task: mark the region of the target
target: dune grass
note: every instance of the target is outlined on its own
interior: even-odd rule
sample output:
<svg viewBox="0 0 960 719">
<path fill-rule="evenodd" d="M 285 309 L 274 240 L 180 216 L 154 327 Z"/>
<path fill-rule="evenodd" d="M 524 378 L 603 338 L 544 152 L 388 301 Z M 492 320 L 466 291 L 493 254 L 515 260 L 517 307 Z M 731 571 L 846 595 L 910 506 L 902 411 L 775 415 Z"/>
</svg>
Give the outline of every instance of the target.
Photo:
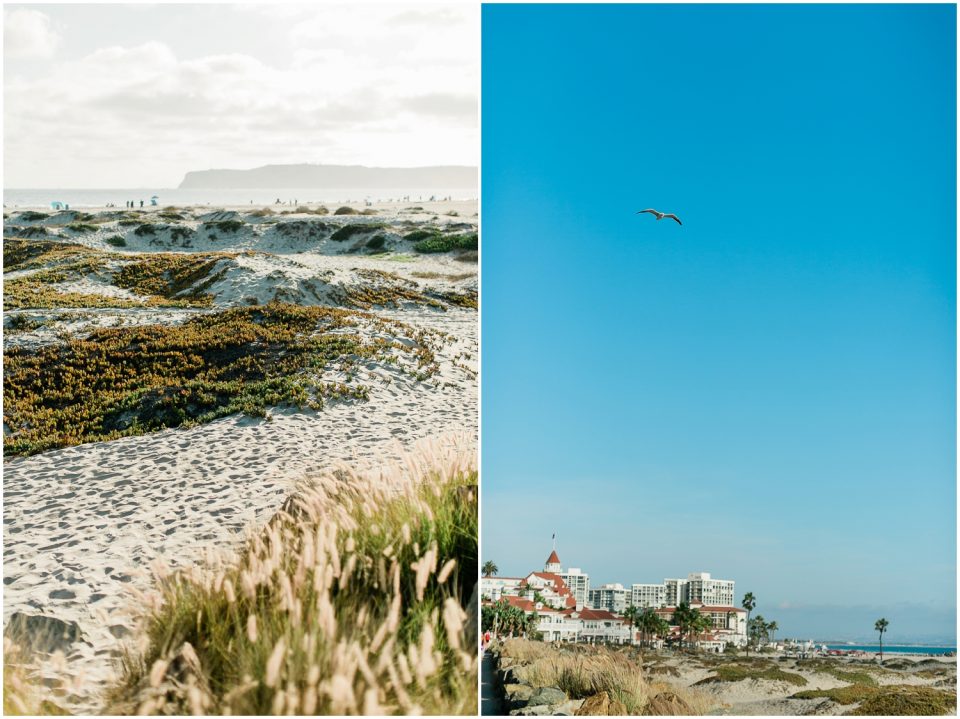
<svg viewBox="0 0 960 719">
<path fill-rule="evenodd" d="M 793 698 L 806 699 L 827 698 L 842 705 L 858 704 L 849 714 L 869 716 L 927 715 L 941 715 L 956 712 L 956 692 L 947 691 L 921 686 L 895 685 L 871 686 L 860 684 L 852 685 L 830 689 L 801 691 L 791 696 Z"/>
<path fill-rule="evenodd" d="M 784 671 L 771 664 L 748 664 L 738 663 L 721 664 L 714 669 L 715 674 L 699 681 L 698 685 L 721 682 L 734 682 L 746 679 L 763 679 L 773 681 L 783 681 L 798 686 L 803 686 L 807 684 L 807 680 L 801 675 Z"/>
<path fill-rule="evenodd" d="M 438 370 L 428 338 L 422 333 L 403 330 L 419 341 L 413 348 L 381 337 L 363 339 L 359 327 L 362 322 L 380 323 L 382 335 L 396 330 L 384 320 L 344 310 L 273 303 L 260 307 L 244 307 L 198 316 L 177 327 L 159 325 L 95 330 L 86 338 L 38 348 L 15 347 L 5 353 L 4 420 L 11 433 L 4 438 L 5 455 L 26 455 L 55 448 L 207 422 L 237 412 L 263 417 L 268 407 L 284 405 L 320 409 L 327 399 L 367 399 L 367 387 L 361 384 L 323 380 L 323 371 L 332 364 L 349 374 L 359 361 L 374 359 L 395 363 L 404 358 L 415 378 L 425 380 Z"/>
<path fill-rule="evenodd" d="M 712 698 L 701 692 L 647 680 L 639 663 L 630 658 L 627 653 L 606 647 L 581 647 L 558 649 L 545 643 L 519 639 L 510 639 L 502 644 L 501 656 L 521 663 L 515 674 L 522 681 L 534 687 L 555 687 L 561 689 L 572 699 L 582 699 L 605 692 L 610 700 L 620 702 L 629 715 L 643 715 L 654 697 L 664 691 L 675 693 L 697 714 L 703 714 L 710 710 L 715 702 Z"/>
<path fill-rule="evenodd" d="M 477 474 L 473 452 L 450 451 L 445 458 L 436 453 L 391 469 L 367 474 L 341 470 L 311 481 L 232 561 L 214 562 L 160 579 L 156 601 L 144 619 L 146 651 L 124 658 L 121 681 L 110 691 L 108 713 L 171 714 L 476 714 L 476 649 L 464 643 L 465 606 L 477 577 Z"/>
</svg>

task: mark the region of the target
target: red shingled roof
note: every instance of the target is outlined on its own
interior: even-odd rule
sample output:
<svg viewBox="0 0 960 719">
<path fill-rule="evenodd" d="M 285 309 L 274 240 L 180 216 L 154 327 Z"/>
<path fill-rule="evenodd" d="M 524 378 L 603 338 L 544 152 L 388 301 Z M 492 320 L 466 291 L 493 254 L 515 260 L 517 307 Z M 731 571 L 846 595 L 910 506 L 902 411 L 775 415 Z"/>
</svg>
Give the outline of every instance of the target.
<svg viewBox="0 0 960 719">
<path fill-rule="evenodd" d="M 561 563 L 555 550 L 553 550 L 547 560 L 547 564 L 558 564 Z"/>
</svg>

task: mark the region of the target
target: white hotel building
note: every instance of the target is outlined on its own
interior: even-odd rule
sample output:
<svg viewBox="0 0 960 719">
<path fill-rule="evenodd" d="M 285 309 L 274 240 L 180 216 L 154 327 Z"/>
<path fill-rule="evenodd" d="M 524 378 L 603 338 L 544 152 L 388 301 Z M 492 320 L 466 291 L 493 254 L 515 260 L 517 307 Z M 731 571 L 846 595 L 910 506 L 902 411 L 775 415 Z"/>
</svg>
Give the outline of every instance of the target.
<svg viewBox="0 0 960 719">
<path fill-rule="evenodd" d="M 629 606 L 654 608 L 663 617 L 669 619 L 678 605 L 685 602 L 710 618 L 713 627 L 697 640 L 707 650 L 722 652 L 727 643 L 746 644 L 746 611 L 734 605 L 734 581 L 713 579 L 708 572 L 689 573 L 686 579 L 666 579 L 660 584 L 632 584 L 629 589 L 618 583 L 605 584 L 591 590 L 588 575 L 576 567 L 563 570 L 555 549 L 549 556 L 542 572 L 532 572 L 524 577 L 481 577 L 481 599 L 486 605 L 504 600 L 530 614 L 535 613 L 539 620 L 537 628 L 545 641 L 605 643 L 626 644 L 640 642 L 640 635 L 622 616 Z M 675 639 L 679 629 L 672 627 L 671 636 Z"/>
</svg>

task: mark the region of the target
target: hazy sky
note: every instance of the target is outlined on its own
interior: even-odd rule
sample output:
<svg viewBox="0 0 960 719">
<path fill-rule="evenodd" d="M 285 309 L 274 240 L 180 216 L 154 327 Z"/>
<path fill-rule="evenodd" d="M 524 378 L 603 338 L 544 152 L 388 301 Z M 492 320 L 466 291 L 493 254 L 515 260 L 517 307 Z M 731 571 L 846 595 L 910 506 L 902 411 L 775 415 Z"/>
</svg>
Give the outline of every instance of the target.
<svg viewBox="0 0 960 719">
<path fill-rule="evenodd" d="M 589 572 L 592 582 L 657 582 L 699 570 L 737 581 L 738 595 L 754 591 L 761 614 L 780 623 L 782 636 L 872 638 L 876 618 L 890 619 L 890 640 L 956 637 L 956 150 L 955 5 L 752 5 L 489 6 L 483 7 L 483 164 L 482 554 L 511 576 L 542 567 L 555 531 L 561 561 Z M 679 213 L 684 225 L 633 213 L 647 207 Z"/>
<path fill-rule="evenodd" d="M 7 187 L 110 187 L 177 186 L 186 171 L 216 168 L 247 168 L 272 163 L 312 162 L 396 166 L 478 163 L 477 88 L 479 77 L 479 7 L 456 5 L 351 4 L 347 5 L 4 5 L 4 182 Z"/>
</svg>

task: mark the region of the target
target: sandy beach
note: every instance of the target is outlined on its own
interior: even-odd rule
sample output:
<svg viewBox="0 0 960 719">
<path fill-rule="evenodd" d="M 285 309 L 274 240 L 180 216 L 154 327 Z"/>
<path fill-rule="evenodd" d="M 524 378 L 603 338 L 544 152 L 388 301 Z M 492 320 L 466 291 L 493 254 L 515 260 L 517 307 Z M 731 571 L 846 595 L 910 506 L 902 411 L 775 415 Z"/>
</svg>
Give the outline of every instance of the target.
<svg viewBox="0 0 960 719">
<path fill-rule="evenodd" d="M 113 678 L 123 642 L 137 642 L 134 614 L 151 588 L 153 566 L 188 566 L 210 551 L 226 551 L 276 511 L 303 477 L 342 462 L 369 467 L 397 457 L 418 440 L 476 442 L 478 317 L 476 313 L 477 263 L 460 252 L 419 253 L 405 235 L 425 226 L 446 234 L 477 232 L 476 202 L 356 206 L 377 214 L 337 216 L 300 213 L 251 215 L 251 208 L 157 208 L 133 217 L 114 207 L 51 214 L 39 221 L 7 208 L 4 248 L 17 240 L 65 243 L 99 253 L 94 269 L 74 272 L 43 288 L 43 306 L 30 306 L 30 277 L 55 265 L 13 267 L 3 278 L 8 291 L 20 280 L 25 294 L 5 294 L 4 351 L 30 352 L 88 334 L 95 329 L 182 325 L 199 316 L 239 307 L 258 307 L 276 299 L 302 306 L 347 308 L 364 340 L 417 349 L 428 340 L 433 360 L 428 378 L 421 375 L 408 356 L 394 349 L 345 367 L 336 363 L 323 369 L 322 380 L 365 389 L 368 398 L 326 402 L 322 410 L 271 407 L 263 418 L 234 414 L 187 428 L 175 428 L 4 459 L 4 627 L 15 614 L 46 617 L 77 626 L 79 635 L 61 646 L 64 658 L 44 656 L 40 671 L 55 703 L 72 712 L 96 712 L 101 704 L 100 692 Z M 119 287 L 117 278 L 131 258 L 217 252 L 204 272 L 164 303 L 145 301 L 141 290 Z M 48 290 L 63 295 L 107 298 L 98 306 L 48 301 Z M 376 224 L 343 242 L 330 237 L 344 225 Z M 171 306 L 179 297 L 198 296 L 208 295 L 207 306 Z M 5 416 L 5 438 L 15 437 L 17 417 Z"/>
<path fill-rule="evenodd" d="M 766 716 L 925 714 L 956 714 L 956 657 L 886 657 L 882 666 L 875 660 L 846 657 L 817 657 L 801 659 L 769 653 L 747 655 L 645 650 L 640 648 L 575 644 L 554 645 L 519 639 L 508 639 L 492 648 L 488 710 L 523 716 L 538 715 L 679 714 Z"/>
</svg>

